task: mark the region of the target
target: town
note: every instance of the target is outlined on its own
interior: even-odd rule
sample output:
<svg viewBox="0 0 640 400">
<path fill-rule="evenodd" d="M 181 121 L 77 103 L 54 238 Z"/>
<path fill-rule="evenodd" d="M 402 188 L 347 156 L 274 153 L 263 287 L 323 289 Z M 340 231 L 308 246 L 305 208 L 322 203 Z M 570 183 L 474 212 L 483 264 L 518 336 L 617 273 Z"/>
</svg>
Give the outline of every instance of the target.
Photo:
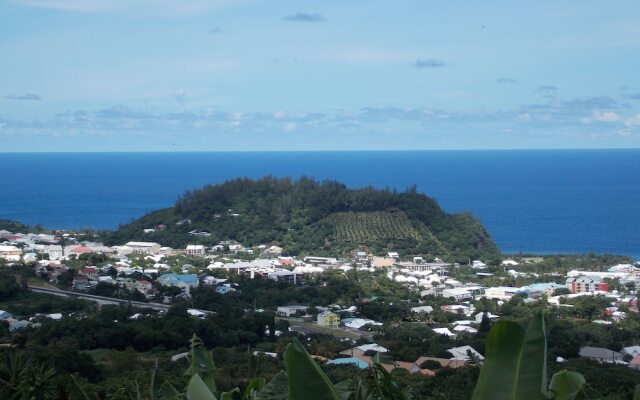
<svg viewBox="0 0 640 400">
<path fill-rule="evenodd" d="M 265 244 L 250 248 L 228 240 L 211 247 L 193 243 L 178 250 L 152 242 L 130 242 L 108 247 L 98 242 L 77 239 L 75 234 L 61 231 L 51 234 L 0 231 L 0 263 L 5 271 L 29 269 L 26 286 L 34 291 L 95 301 L 102 304 L 134 305 L 139 310 L 131 318 L 143 317 L 142 310 L 164 312 L 173 304 L 190 304 L 193 291 L 200 287 L 208 287 L 223 296 L 243 289 L 241 279 L 268 280 L 293 287 L 305 287 L 310 279 L 328 273 L 348 278 L 352 275 L 378 277 L 406 290 L 407 298 L 401 299 L 402 305 L 379 314 L 361 312 L 376 299 L 362 297 L 352 304 L 321 304 L 318 299 L 306 304 L 261 304 L 254 302 L 252 312 L 272 312 L 281 328 L 299 335 L 328 335 L 356 346 L 331 354 L 315 355 L 316 359 L 331 365 L 348 365 L 367 369 L 377 360 L 389 371 L 403 369 L 409 372 L 433 376 L 440 367 L 455 368 L 481 364 L 484 357 L 471 339 L 515 304 L 542 303 L 587 319 L 593 325 L 622 325 L 629 316 L 638 317 L 637 289 L 640 282 L 640 264 L 628 262 L 595 269 L 581 269 L 557 265 L 557 271 L 541 256 L 515 256 L 503 259 L 498 265 L 488 265 L 480 260 L 470 260 L 468 264 L 448 263 L 432 255 L 401 256 L 394 251 L 378 256 L 356 249 L 346 257 L 286 256 L 277 244 Z M 426 325 L 434 334 L 451 340 L 452 346 L 439 354 L 421 354 L 414 359 L 393 359 L 385 355 L 391 351 L 374 340 L 385 336 L 382 325 L 398 319 Z M 583 343 L 577 352 L 582 358 L 640 369 L 640 340 L 617 348 L 605 348 Z M 26 328 L 37 329 L 41 315 L 17 315 L 12 309 L 0 310 L 0 318 L 13 333 Z M 187 311 L 193 318 L 204 319 L 213 311 L 189 306 Z M 43 316 L 53 321 L 70 317 L 58 311 Z M 400 315 L 382 315 L 400 309 Z M 555 361 L 562 362 L 567 355 L 558 355 Z M 266 356 L 277 357 L 277 353 L 265 351 Z"/>
</svg>

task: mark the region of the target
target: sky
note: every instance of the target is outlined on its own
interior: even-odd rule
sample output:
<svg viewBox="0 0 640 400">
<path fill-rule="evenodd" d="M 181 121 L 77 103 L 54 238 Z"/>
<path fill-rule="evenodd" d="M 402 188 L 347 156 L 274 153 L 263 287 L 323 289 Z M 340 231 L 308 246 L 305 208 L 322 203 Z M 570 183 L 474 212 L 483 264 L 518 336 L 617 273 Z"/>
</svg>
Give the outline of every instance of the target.
<svg viewBox="0 0 640 400">
<path fill-rule="evenodd" d="M 601 148 L 640 148 L 640 8 L 635 1 L 408 1 L 97 0 L 0 0 L 0 152 L 93 151 L 239 151 Z"/>
</svg>

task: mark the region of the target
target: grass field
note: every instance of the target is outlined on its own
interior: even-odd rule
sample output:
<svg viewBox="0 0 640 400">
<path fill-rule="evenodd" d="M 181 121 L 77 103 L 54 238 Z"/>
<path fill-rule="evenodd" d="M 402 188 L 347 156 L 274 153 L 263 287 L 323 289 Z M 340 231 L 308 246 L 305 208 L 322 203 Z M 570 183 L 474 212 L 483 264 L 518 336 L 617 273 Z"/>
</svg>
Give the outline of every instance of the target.
<svg viewBox="0 0 640 400">
<path fill-rule="evenodd" d="M 413 226 L 406 215 L 401 211 L 378 211 L 376 212 L 351 212 L 335 213 L 328 216 L 325 221 L 334 226 L 335 232 L 335 236 L 337 240 L 355 243 L 364 243 L 381 242 L 392 240 L 414 239 L 421 240 L 421 235 Z"/>
</svg>

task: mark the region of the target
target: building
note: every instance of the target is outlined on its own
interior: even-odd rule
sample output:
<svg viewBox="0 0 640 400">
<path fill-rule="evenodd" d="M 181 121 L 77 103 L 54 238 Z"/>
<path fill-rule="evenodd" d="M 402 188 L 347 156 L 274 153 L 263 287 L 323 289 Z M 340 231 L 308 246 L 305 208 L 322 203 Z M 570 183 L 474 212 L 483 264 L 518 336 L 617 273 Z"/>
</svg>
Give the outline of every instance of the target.
<svg viewBox="0 0 640 400">
<path fill-rule="evenodd" d="M 61 245 L 47 245 L 44 250 L 44 254 L 48 255 L 50 260 L 57 260 L 63 257 L 64 257 L 64 253 L 63 249 Z"/>
<path fill-rule="evenodd" d="M 392 258 L 386 257 L 373 257 L 371 260 L 371 266 L 375 268 L 385 268 L 392 267 L 394 264 L 396 260 Z"/>
<path fill-rule="evenodd" d="M 0 321 L 3 321 L 8 319 L 13 318 L 13 315 L 7 311 L 1 310 L 0 311 Z"/>
<path fill-rule="evenodd" d="M 300 314 L 305 314 L 307 310 L 310 307 L 306 306 L 297 305 L 293 305 L 291 306 L 283 306 L 277 307 L 277 315 L 281 317 L 289 317 L 296 316 Z"/>
<path fill-rule="evenodd" d="M 72 288 L 78 290 L 87 290 L 90 288 L 89 279 L 88 277 L 82 275 L 78 275 L 73 277 L 72 282 Z"/>
<path fill-rule="evenodd" d="M 274 280 L 288 283 L 296 285 L 298 282 L 297 273 L 284 269 L 276 269 L 273 271 L 268 273 L 268 278 Z"/>
<path fill-rule="evenodd" d="M 551 297 L 557 289 L 568 289 L 567 285 L 562 285 L 554 283 L 535 283 L 530 285 L 520 288 L 523 292 L 527 293 L 529 298 L 533 298 L 534 299 L 542 297 L 544 295 Z"/>
<path fill-rule="evenodd" d="M 164 286 L 179 287 L 184 294 L 189 294 L 191 288 L 199 287 L 199 280 L 197 276 L 193 274 L 181 274 L 169 273 L 158 276 L 158 283 Z"/>
<path fill-rule="evenodd" d="M 622 363 L 624 355 L 623 353 L 613 351 L 605 348 L 593 347 L 587 347 L 589 346 L 580 348 L 579 354 L 581 357 L 586 358 L 603 363 Z"/>
<path fill-rule="evenodd" d="M 205 246 L 203 245 L 188 245 L 185 250 L 185 255 L 193 257 L 204 257 L 206 252 Z"/>
<path fill-rule="evenodd" d="M 279 246 L 273 245 L 263 251 L 263 255 L 267 257 L 278 257 L 282 255 L 283 249 L 283 248 Z"/>
<path fill-rule="evenodd" d="M 317 324 L 320 326 L 332 328 L 338 328 L 340 320 L 339 316 L 332 312 L 327 310 L 327 311 L 322 312 L 317 315 Z"/>
<path fill-rule="evenodd" d="M 465 288 L 452 288 L 450 289 L 445 289 L 439 294 L 443 297 L 447 298 L 451 298 L 455 301 L 462 301 L 471 300 L 473 297 L 472 292 Z"/>
<path fill-rule="evenodd" d="M 477 360 L 479 361 L 483 361 L 484 357 L 474 349 L 470 346 L 466 345 L 466 346 L 457 347 L 446 350 L 448 352 L 452 355 L 451 360 L 473 361 Z"/>
<path fill-rule="evenodd" d="M 79 275 L 85 276 L 90 279 L 97 279 L 99 275 L 98 271 L 96 267 L 84 267 L 78 270 Z"/>
<path fill-rule="evenodd" d="M 3 258 L 10 261 L 19 261 L 21 257 L 22 253 L 21 249 L 17 247 L 9 245 L 0 245 L 0 258 Z"/>
<path fill-rule="evenodd" d="M 153 242 L 129 242 L 124 246 L 126 251 L 127 249 L 131 253 L 135 254 L 148 255 L 154 255 L 159 253 L 162 246 L 160 244 Z"/>
<path fill-rule="evenodd" d="M 599 276 L 595 276 L 579 275 L 580 276 L 571 277 L 567 278 L 566 283 L 569 289 L 573 293 L 586 293 L 598 291 L 603 291 L 608 292 L 608 284 L 604 282 Z"/>
<path fill-rule="evenodd" d="M 517 294 L 521 292 L 520 288 L 500 286 L 498 287 L 490 287 L 486 289 L 483 296 L 489 299 L 508 300 Z"/>
</svg>

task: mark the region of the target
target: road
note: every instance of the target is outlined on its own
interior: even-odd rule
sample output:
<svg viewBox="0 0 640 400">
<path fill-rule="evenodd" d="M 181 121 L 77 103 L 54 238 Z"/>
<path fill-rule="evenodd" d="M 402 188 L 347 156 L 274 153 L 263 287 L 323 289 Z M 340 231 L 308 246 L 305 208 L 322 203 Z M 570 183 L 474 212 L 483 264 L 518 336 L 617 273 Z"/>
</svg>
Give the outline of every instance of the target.
<svg viewBox="0 0 640 400">
<path fill-rule="evenodd" d="M 305 322 L 298 319 L 290 318 L 279 318 L 289 322 L 291 330 L 304 334 L 311 334 L 309 333 L 331 335 L 339 337 L 355 339 L 363 337 L 371 340 L 373 336 L 373 332 L 368 332 L 355 330 L 344 328 L 333 329 L 331 328 L 321 327 L 312 322 Z"/>
<path fill-rule="evenodd" d="M 28 289 L 35 292 L 65 297 L 69 297 L 96 302 L 102 305 L 117 305 L 126 306 L 130 305 L 133 307 L 144 308 L 148 308 L 159 311 L 168 311 L 171 305 L 156 303 L 150 303 L 135 301 L 131 301 L 124 299 L 119 299 L 76 292 L 63 290 L 29 286 Z M 213 312 L 206 310 L 197 310 L 208 314 Z"/>
</svg>

